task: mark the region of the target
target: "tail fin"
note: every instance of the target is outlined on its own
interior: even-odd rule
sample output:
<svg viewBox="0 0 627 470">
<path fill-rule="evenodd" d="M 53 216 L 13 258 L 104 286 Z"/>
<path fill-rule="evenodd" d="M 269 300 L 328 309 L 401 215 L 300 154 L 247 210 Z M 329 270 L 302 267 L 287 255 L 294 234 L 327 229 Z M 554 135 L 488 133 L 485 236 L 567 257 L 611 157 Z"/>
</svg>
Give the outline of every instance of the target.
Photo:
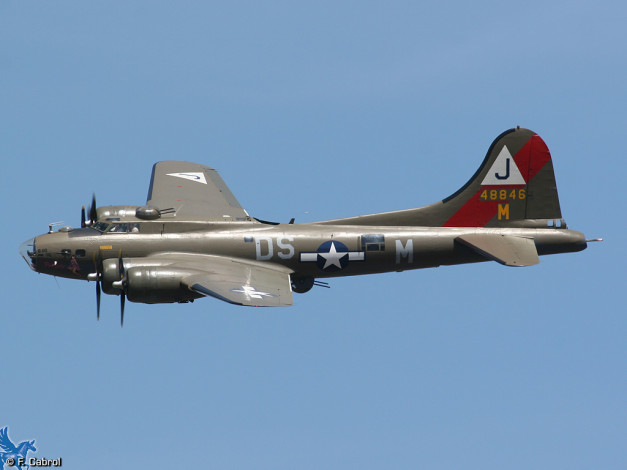
<svg viewBox="0 0 627 470">
<path fill-rule="evenodd" d="M 478 227 L 491 226 L 511 226 L 512 222 L 533 219 L 562 219 L 553 166 L 550 153 L 544 141 L 531 130 L 518 128 L 507 131 L 499 136 L 492 144 L 481 167 L 466 185 L 456 193 L 442 201 L 442 213 L 448 217 L 442 226 L 474 226 Z"/>
<path fill-rule="evenodd" d="M 562 219 L 553 167 L 549 150 L 543 140 L 537 134 L 527 129 L 517 128 L 508 130 L 497 137 L 490 147 L 483 162 L 475 174 L 465 185 L 452 195 L 437 203 L 420 208 L 355 217 L 324 222 L 328 223 L 358 225 L 382 225 L 448 227 L 505 227 L 546 225 L 546 220 Z"/>
</svg>

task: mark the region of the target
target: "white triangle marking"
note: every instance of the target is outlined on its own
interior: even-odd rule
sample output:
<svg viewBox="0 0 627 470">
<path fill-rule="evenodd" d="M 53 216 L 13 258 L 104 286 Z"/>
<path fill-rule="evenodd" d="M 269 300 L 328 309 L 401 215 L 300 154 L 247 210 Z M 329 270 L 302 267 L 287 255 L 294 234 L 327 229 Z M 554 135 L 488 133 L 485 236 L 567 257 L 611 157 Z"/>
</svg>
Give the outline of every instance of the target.
<svg viewBox="0 0 627 470">
<path fill-rule="evenodd" d="M 526 183 L 510 152 L 506 146 L 505 145 L 480 185 L 525 185 Z"/>
<path fill-rule="evenodd" d="M 204 173 L 202 172 L 185 172 L 181 173 L 175 173 L 167 174 L 167 176 L 172 176 L 185 179 L 203 184 L 207 184 Z"/>
</svg>

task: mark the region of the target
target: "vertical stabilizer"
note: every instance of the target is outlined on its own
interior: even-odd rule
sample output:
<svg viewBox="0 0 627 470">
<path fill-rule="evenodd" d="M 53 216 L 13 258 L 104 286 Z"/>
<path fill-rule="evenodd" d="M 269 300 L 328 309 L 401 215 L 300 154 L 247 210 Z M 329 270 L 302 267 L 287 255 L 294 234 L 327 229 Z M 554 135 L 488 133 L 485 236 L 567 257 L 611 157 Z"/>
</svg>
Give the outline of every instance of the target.
<svg viewBox="0 0 627 470">
<path fill-rule="evenodd" d="M 478 170 L 466 184 L 456 192 L 443 200 L 425 207 L 328 221 L 323 223 L 358 225 L 400 225 L 442 227 L 501 227 L 526 226 L 540 224 L 546 225 L 545 220 L 558 220 L 562 218 L 551 156 L 547 146 L 540 136 L 528 129 L 516 128 L 507 131 L 498 136 L 490 147 L 484 160 Z"/>
</svg>

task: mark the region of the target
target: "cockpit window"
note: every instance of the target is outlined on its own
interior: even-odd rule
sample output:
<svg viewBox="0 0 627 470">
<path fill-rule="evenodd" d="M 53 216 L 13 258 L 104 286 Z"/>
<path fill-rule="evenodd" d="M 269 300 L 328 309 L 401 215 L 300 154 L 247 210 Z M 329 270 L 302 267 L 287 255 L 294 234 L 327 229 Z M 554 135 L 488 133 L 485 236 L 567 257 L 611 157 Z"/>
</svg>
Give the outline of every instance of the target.
<svg viewBox="0 0 627 470">
<path fill-rule="evenodd" d="M 136 223 L 114 223 L 109 227 L 108 232 L 111 233 L 138 233 L 140 230 L 140 224 Z"/>
<path fill-rule="evenodd" d="M 97 222 L 97 223 L 93 225 L 93 228 L 102 232 L 105 232 L 107 228 L 109 225 L 109 223 L 105 222 Z"/>
<path fill-rule="evenodd" d="M 127 224 L 117 223 L 116 224 L 112 224 L 108 231 L 112 233 L 126 233 L 127 231 Z"/>
</svg>

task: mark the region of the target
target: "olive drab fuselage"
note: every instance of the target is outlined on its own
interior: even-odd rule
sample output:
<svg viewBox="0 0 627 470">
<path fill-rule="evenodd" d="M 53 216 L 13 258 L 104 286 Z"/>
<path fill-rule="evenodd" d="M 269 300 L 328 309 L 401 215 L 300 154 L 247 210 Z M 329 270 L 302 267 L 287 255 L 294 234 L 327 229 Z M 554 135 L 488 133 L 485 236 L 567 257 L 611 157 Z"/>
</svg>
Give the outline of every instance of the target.
<svg viewBox="0 0 627 470">
<path fill-rule="evenodd" d="M 327 285 L 318 279 L 379 273 L 488 261 L 494 261 L 507 266 L 530 266 L 538 263 L 541 255 L 581 251 L 587 247 L 587 241 L 583 234 L 569 229 L 562 217 L 551 156 L 544 141 L 531 130 L 516 128 L 504 132 L 493 142 L 475 175 L 454 194 L 436 203 L 418 208 L 302 224 L 276 224 L 253 218 L 241 207 L 216 170 L 197 163 L 174 161 L 159 162 L 154 165 L 145 206 L 118 206 L 96 207 L 95 194 L 89 211 L 81 210 L 81 228 L 63 227 L 27 241 L 19 249 L 32 270 L 50 275 L 96 282 L 98 317 L 101 291 L 120 296 L 123 322 L 124 299 L 144 303 L 185 302 L 208 296 L 237 305 L 256 306 L 287 306 L 293 303 L 292 292 L 304 293 L 316 285 Z"/>
<path fill-rule="evenodd" d="M 308 276 L 318 278 L 379 273 L 487 261 L 484 257 L 454 240 L 462 234 L 500 233 L 533 239 L 540 255 L 579 251 L 586 248 L 585 236 L 579 232 L 559 227 L 505 229 L 467 228 L 433 228 L 349 226 L 306 224 L 290 224 L 266 225 L 258 222 L 213 224 L 191 223 L 181 226 L 177 223 L 145 222 L 128 218 L 126 223 L 138 224 L 140 229 L 137 233 L 100 232 L 92 227 L 44 234 L 35 238 L 36 255 L 32 262 L 37 271 L 61 277 L 87 280 L 88 274 L 95 271 L 94 261 L 99 255 L 104 259 L 117 257 L 140 259 L 161 253 L 176 252 L 201 255 L 208 254 L 228 256 L 233 258 L 280 264 L 290 269 L 295 277 Z"/>
</svg>

